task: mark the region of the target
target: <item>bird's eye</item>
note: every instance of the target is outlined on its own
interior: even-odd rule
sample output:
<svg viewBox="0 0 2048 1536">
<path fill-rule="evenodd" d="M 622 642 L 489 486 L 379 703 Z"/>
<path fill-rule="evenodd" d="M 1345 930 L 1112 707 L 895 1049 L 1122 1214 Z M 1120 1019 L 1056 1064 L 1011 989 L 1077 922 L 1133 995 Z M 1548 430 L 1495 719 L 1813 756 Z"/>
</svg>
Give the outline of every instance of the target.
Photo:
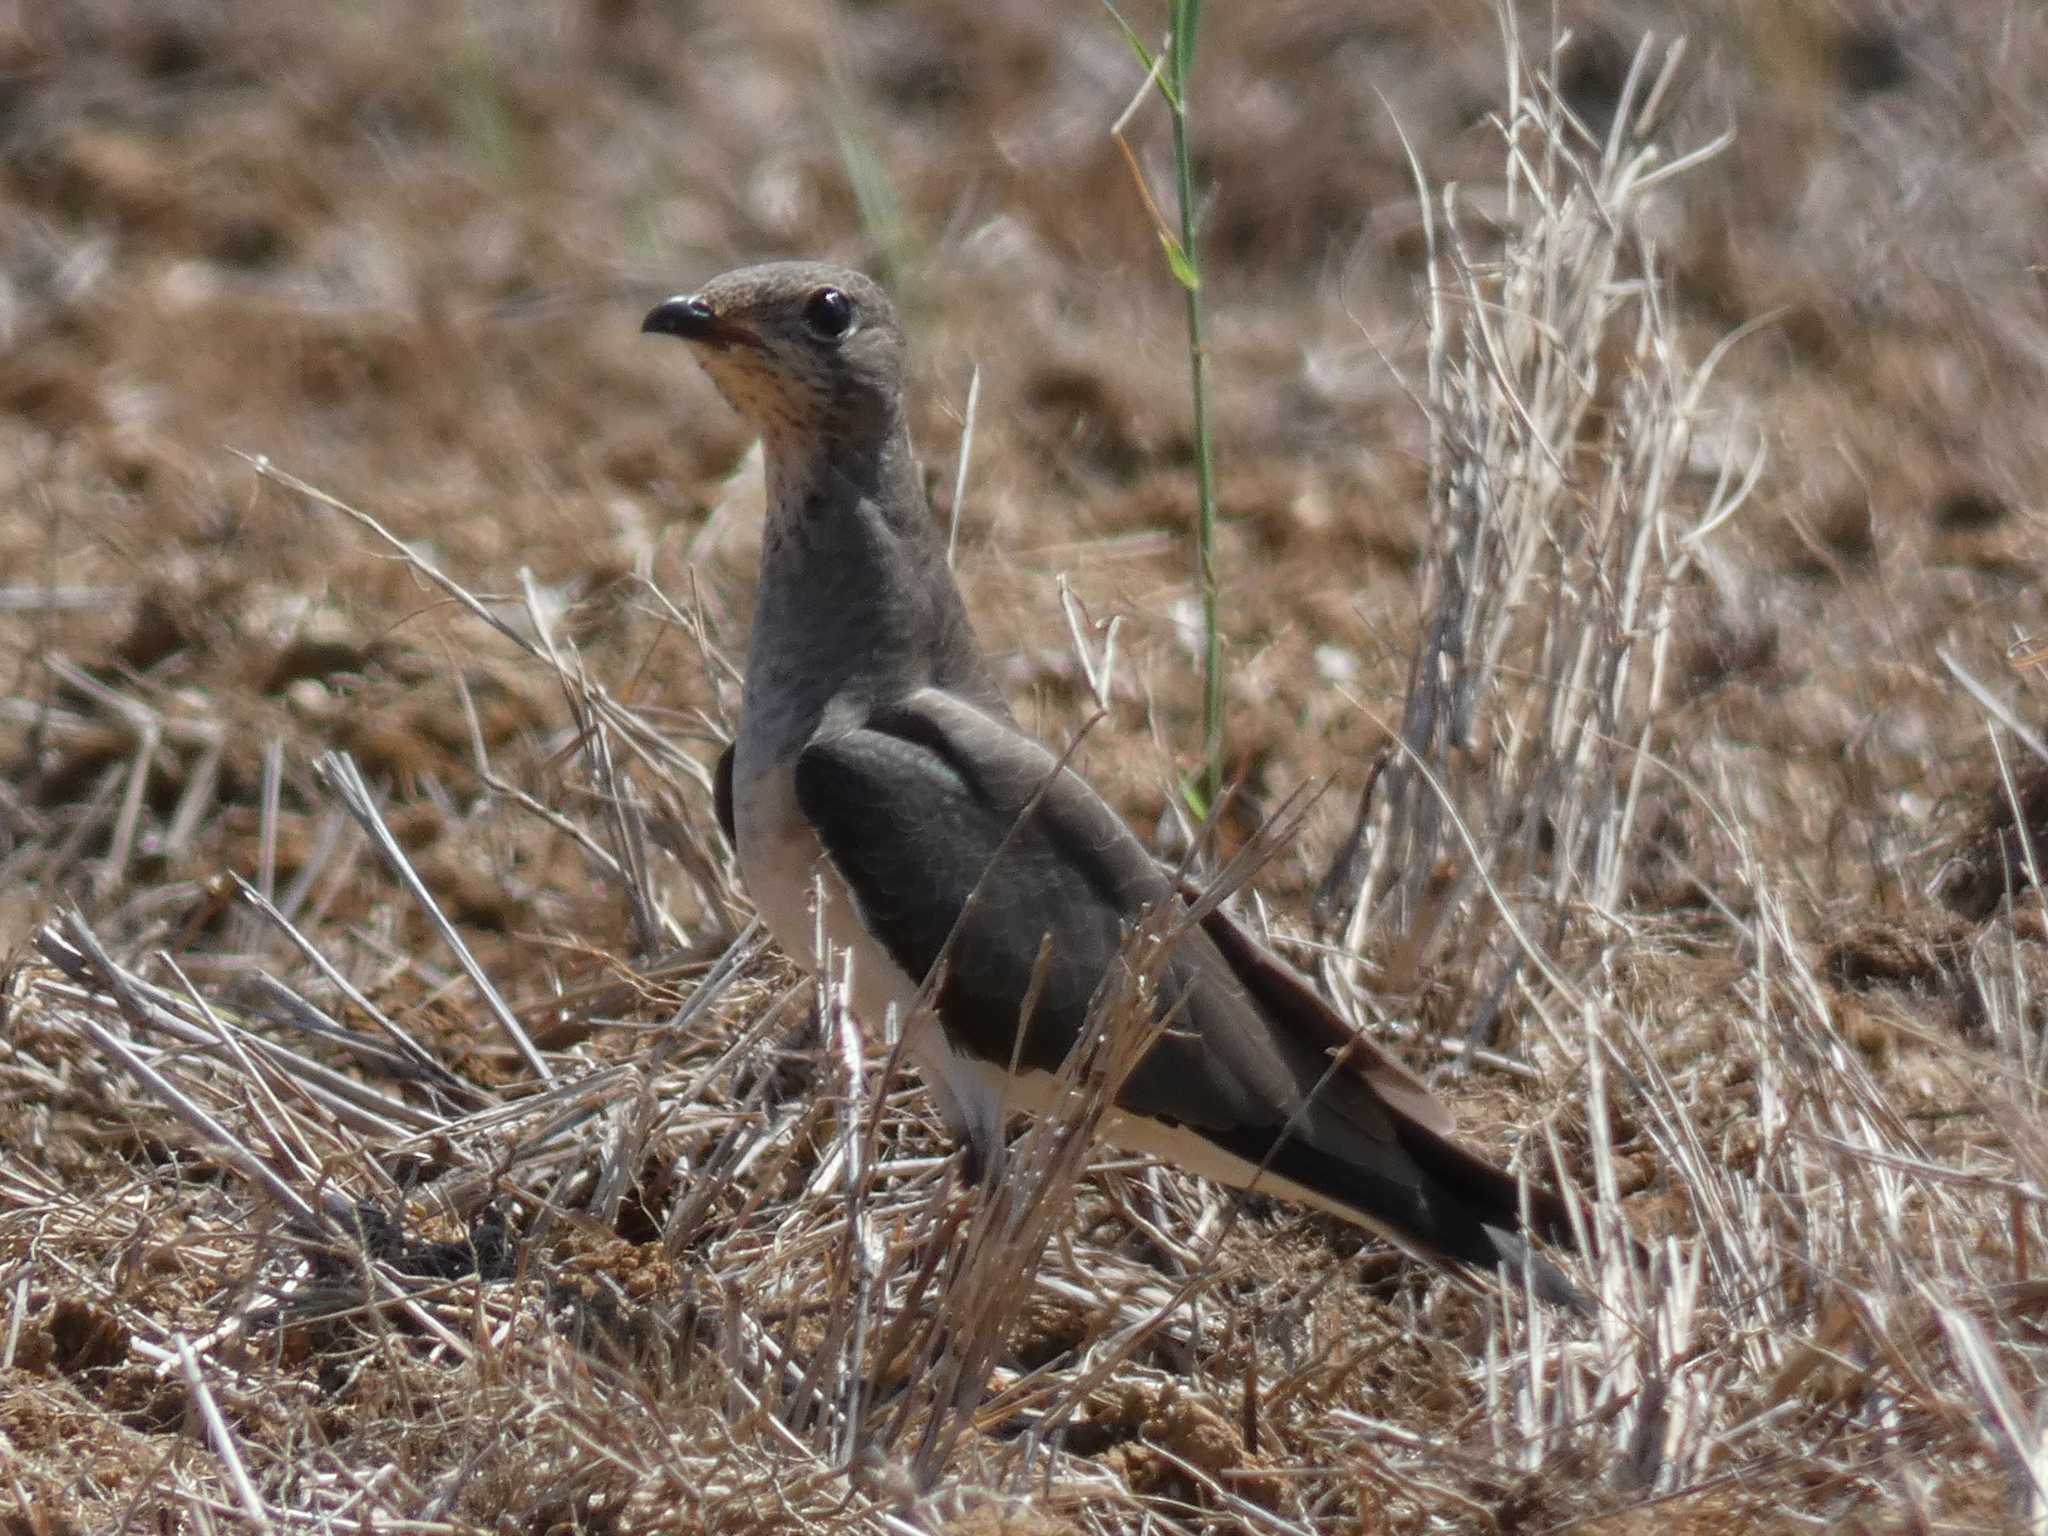
<svg viewBox="0 0 2048 1536">
<path fill-rule="evenodd" d="M 840 289 L 828 287 L 817 290 L 807 301 L 803 311 L 804 323 L 813 334 L 824 340 L 838 340 L 848 334 L 853 327 L 855 312 L 853 301 Z"/>
</svg>

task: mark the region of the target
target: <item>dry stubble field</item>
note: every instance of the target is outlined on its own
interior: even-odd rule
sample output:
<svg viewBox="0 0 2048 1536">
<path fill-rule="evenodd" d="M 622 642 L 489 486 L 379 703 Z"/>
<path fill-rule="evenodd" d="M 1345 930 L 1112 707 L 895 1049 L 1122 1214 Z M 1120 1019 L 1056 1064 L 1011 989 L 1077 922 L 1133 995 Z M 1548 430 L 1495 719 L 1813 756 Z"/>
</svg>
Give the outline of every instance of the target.
<svg viewBox="0 0 2048 1536">
<path fill-rule="evenodd" d="M 750 444 L 677 350 L 636 334 L 648 302 L 743 258 L 824 255 L 887 273 L 915 330 L 918 439 L 971 603 L 1024 719 L 1080 760 L 1163 853 L 1180 854 L 1201 694 L 1187 639 L 1193 475 L 1179 298 L 1111 128 L 1141 72 L 1105 14 L 1085 1 L 324 6 L 302 0 L 75 0 L 0 7 L 0 744 L 0 1316 L 0 1531 L 1631 1531 L 2039 1529 L 2048 1507 L 2048 1142 L 2040 668 L 2048 417 L 2048 13 L 2022 0 L 1530 5 L 1513 40 L 1482 1 L 1212 5 L 1196 80 L 1234 801 L 1217 833 L 1228 854 L 1304 786 L 1325 790 L 1257 883 L 1275 939 L 1438 1083 L 1471 1140 L 1585 1190 L 1593 1229 L 1633 1231 L 1649 1264 L 1581 1271 L 1604 1305 L 1592 1322 L 1461 1288 L 1317 1218 L 1106 1158 L 1068 1190 L 1069 1126 L 1019 1148 L 1043 1187 L 1015 1207 L 959 1189 L 925 1105 L 842 1020 L 809 1026 L 811 993 L 772 951 L 730 949 L 748 911 L 709 814 L 708 770 L 735 708 L 760 500 Z M 1135 157 L 1167 197 L 1166 123 L 1155 101 L 1132 124 Z M 965 497 L 955 471 L 978 369 Z"/>
</svg>

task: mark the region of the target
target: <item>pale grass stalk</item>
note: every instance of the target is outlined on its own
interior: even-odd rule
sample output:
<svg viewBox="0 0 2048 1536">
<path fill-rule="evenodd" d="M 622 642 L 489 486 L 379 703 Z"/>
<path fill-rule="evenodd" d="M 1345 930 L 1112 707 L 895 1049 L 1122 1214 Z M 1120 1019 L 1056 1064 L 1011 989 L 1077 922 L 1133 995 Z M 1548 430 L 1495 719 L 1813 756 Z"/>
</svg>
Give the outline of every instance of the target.
<svg viewBox="0 0 2048 1536">
<path fill-rule="evenodd" d="M 1723 476 L 1713 500 L 1680 510 L 1677 494 L 1708 369 L 1680 363 L 1647 244 L 1635 232 L 1633 211 L 1660 157 L 1646 140 L 1676 55 L 1651 72 L 1648 46 L 1635 59 L 1605 144 L 1589 144 L 1544 80 L 1526 82 L 1511 62 L 1506 139 L 1508 233 L 1497 255 L 1465 228 L 1453 196 L 1424 221 L 1433 272 L 1426 385 L 1431 417 L 1431 534 L 1424 576 L 1423 631 L 1390 761 L 1367 790 L 1358 828 L 1318 899 L 1326 918 L 1344 917 L 1349 951 L 1396 958 L 1385 974 L 1395 990 L 1446 983 L 1475 1046 L 1494 1039 L 1526 964 L 1559 981 L 1548 956 L 1573 935 L 1576 913 L 1620 911 L 1634 867 L 1637 824 L 1669 673 L 1672 598 L 1693 557 L 1689 535 L 1727 519 L 1754 479 Z M 1518 57 L 1512 21 L 1504 19 L 1511 61 Z"/>
</svg>

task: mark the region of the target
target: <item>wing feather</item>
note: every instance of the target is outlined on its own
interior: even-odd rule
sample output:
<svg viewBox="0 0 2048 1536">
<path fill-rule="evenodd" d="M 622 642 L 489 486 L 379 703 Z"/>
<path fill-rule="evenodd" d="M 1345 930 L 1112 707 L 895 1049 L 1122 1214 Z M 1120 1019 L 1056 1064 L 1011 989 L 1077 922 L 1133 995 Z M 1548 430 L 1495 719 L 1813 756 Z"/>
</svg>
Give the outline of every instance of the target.
<svg viewBox="0 0 2048 1536">
<path fill-rule="evenodd" d="M 870 931 L 909 976 L 923 977 L 945 956 L 935 1007 L 956 1047 L 995 1064 L 1055 1072 L 1081 1034 L 1098 987 L 1146 910 L 1176 899 L 1175 886 L 1118 817 L 1081 778 L 1010 723 L 942 690 L 925 689 L 808 745 L 794 767 L 797 800 Z M 1499 1261 L 1518 1224 L 1516 1180 L 1449 1142 L 1450 1117 L 1417 1078 L 1354 1031 L 1301 978 L 1229 920 L 1210 920 L 1179 939 L 1159 999 L 1173 1019 L 1121 1088 L 1118 1108 L 1191 1130 L 1233 1155 L 1308 1186 L 1445 1258 L 1484 1265 Z M 1038 975 L 1033 1016 L 1017 1016 Z"/>
</svg>

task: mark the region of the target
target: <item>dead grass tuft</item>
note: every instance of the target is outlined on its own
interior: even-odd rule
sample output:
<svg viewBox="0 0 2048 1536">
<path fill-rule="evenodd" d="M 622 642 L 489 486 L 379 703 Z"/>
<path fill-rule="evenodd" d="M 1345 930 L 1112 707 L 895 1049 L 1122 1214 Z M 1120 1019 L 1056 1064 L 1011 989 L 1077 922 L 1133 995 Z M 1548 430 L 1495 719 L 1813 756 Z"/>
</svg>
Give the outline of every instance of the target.
<svg viewBox="0 0 2048 1536">
<path fill-rule="evenodd" d="M 1015 1146 L 1005 1189 L 963 1188 L 923 1102 L 843 1014 L 760 945 L 709 816 L 708 765 L 729 724 L 758 489 L 709 394 L 627 350 L 643 298 L 740 254 L 908 252 L 922 447 L 948 465 L 972 366 L 984 378 L 959 565 L 1027 718 L 1058 740 L 1103 706 L 1088 769 L 1168 844 L 1174 745 L 1194 739 L 1180 628 L 1187 459 L 1171 301 L 1104 126 L 1132 83 L 1120 40 L 1082 7 L 428 8 L 402 38 L 367 12 L 85 1 L 2 25 L 1 223 L 0 612 L 0 1529 L 882 1533 L 2039 1530 L 2045 1515 L 2048 949 L 2034 869 L 2045 849 L 2034 634 L 2048 632 L 2040 558 L 2044 304 L 2026 198 L 2048 34 L 2024 6 L 1855 16 L 1808 4 L 1711 16 L 1667 87 L 1633 37 L 1663 6 L 1601 6 L 1579 51 L 1483 37 L 1453 10 L 1290 1 L 1211 16 L 1203 100 L 1226 589 L 1245 838 L 1312 778 L 1356 792 L 1389 747 L 1337 899 L 1356 912 L 1327 968 L 1349 1003 L 1448 1072 L 1471 1140 L 1586 1189 L 1606 1258 L 1589 1321 L 1451 1284 L 1323 1222 L 1086 1149 L 1085 1120 L 1130 1035 L 1111 1029 L 1065 1114 Z M 1283 942 L 1349 824 L 1332 795 L 1262 879 Z M 902 229 L 863 230 L 839 148 L 851 123 L 894 178 Z M 1075 623 L 1124 618 L 1117 686 L 1068 653 L 1053 572 L 1071 570 Z M 1759 432 L 1771 451 L 1742 515 L 1687 543 L 1745 483 Z M 1733 125 L 1724 156 L 1674 175 L 1674 152 Z M 304 480 L 217 454 L 222 441 L 268 454 Z"/>
<path fill-rule="evenodd" d="M 1681 52 L 1645 47 L 1616 84 L 1604 135 L 1587 128 L 1549 73 L 1509 79 L 1507 186 L 1503 210 L 1482 229 L 1450 198 L 1441 232 L 1430 226 L 1433 274 L 1427 394 L 1432 416 L 1431 533 L 1423 575 L 1423 641 L 1415 653 L 1400 719 L 1366 783 L 1355 827 L 1320 889 L 1321 917 L 1372 969 L 1372 990 L 1422 1007 L 1426 1019 L 1463 1019 L 1467 1046 L 1494 1044 L 1518 991 L 1529 984 L 1570 995 L 1549 959 L 1569 938 L 1607 942 L 1598 929 L 1634 895 L 1643 800 L 1657 791 L 1677 595 L 1696 569 L 1696 548 L 1734 515 L 1760 474 L 1759 450 L 1731 447 L 1703 464 L 1693 450 L 1714 358 L 1695 368 L 1683 362 L 1639 212 L 1660 183 L 1711 156 L 1718 144 L 1667 161 L 1655 142 Z M 1583 93 L 1585 52 L 1568 55 Z"/>
</svg>

